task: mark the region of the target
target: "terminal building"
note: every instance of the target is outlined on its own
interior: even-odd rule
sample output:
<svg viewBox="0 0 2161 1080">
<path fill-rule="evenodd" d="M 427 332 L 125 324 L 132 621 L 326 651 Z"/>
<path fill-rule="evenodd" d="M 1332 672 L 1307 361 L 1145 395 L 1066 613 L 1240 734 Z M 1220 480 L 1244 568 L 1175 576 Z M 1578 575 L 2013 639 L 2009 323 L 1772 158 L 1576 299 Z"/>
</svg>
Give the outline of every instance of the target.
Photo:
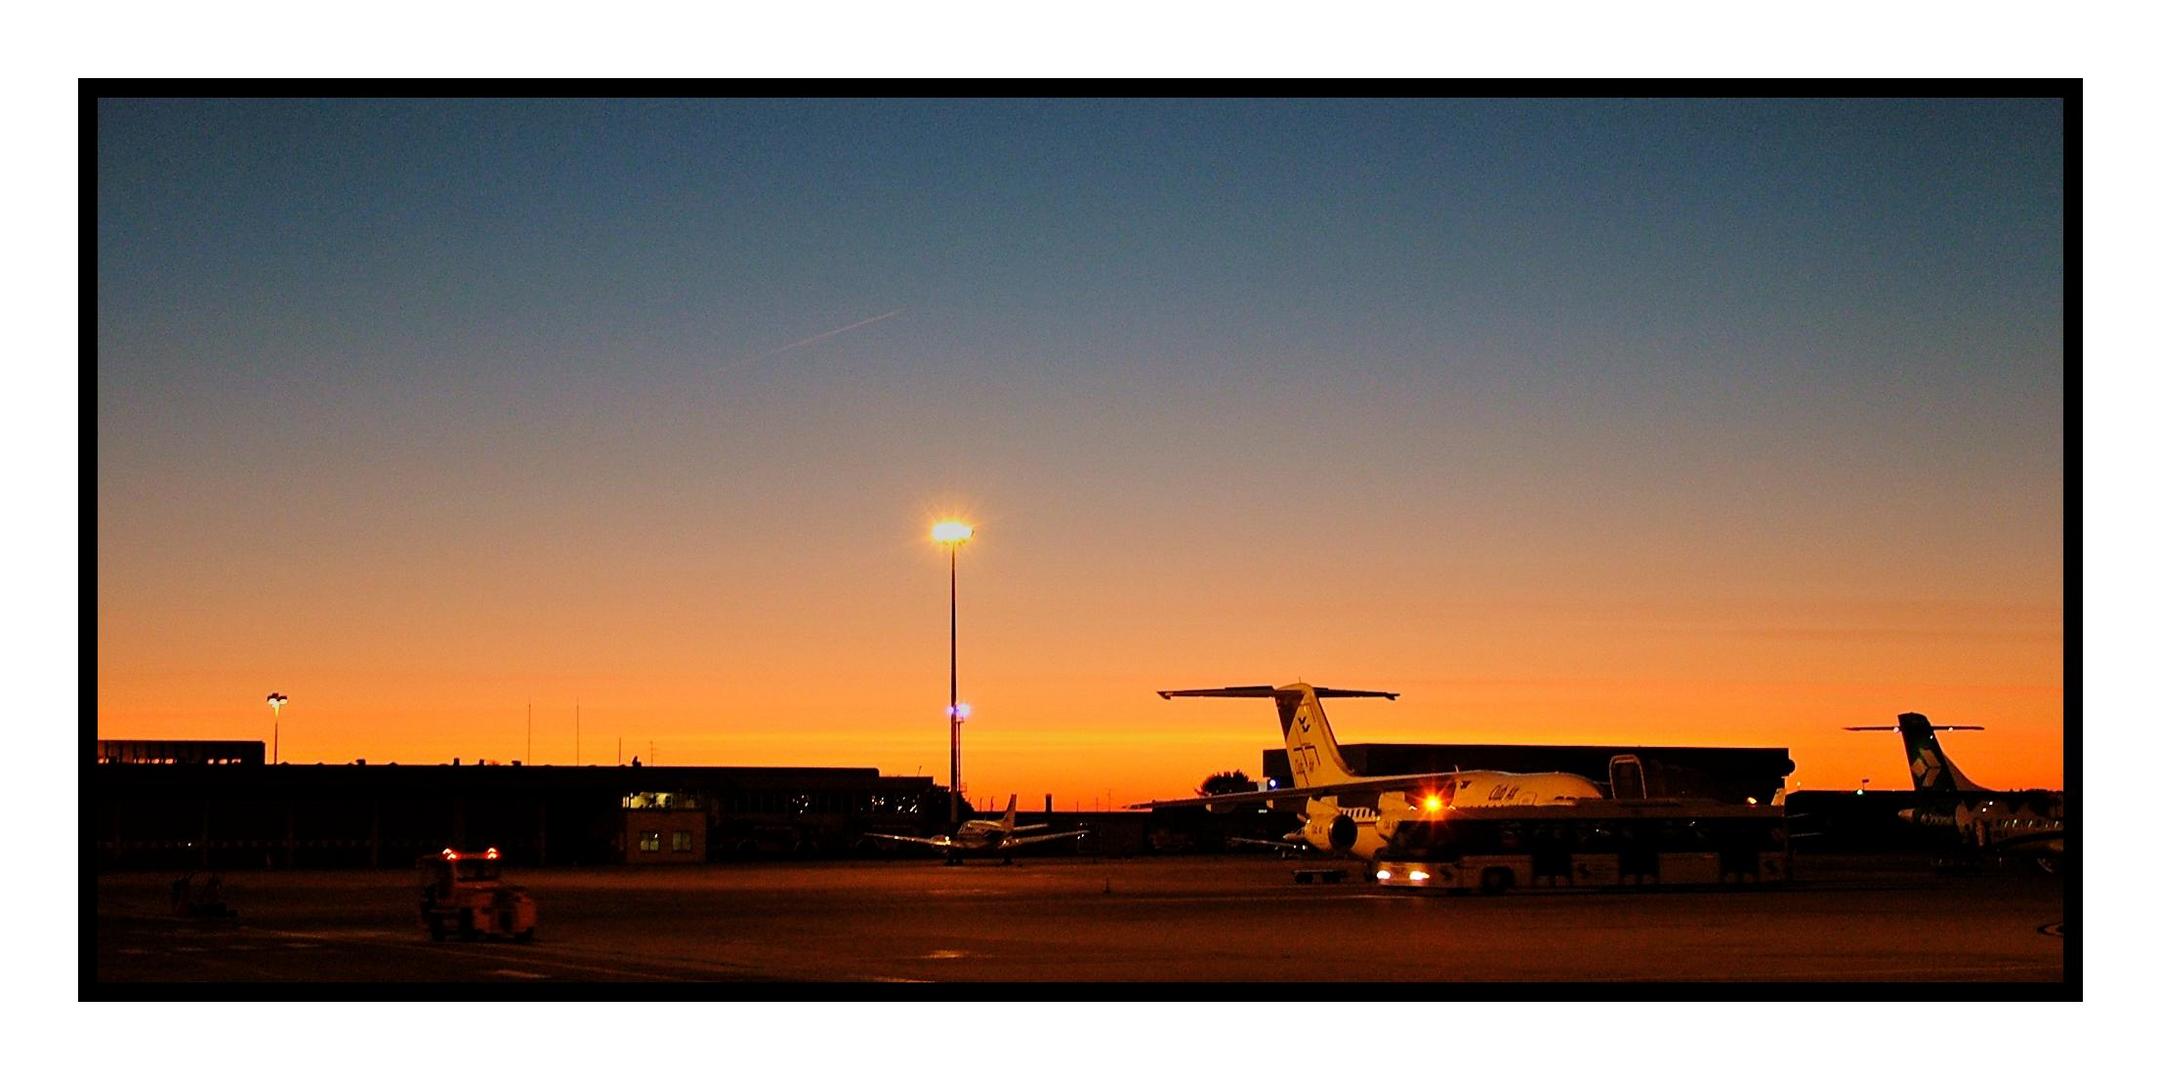
<svg viewBox="0 0 2161 1080">
<path fill-rule="evenodd" d="M 863 832 L 911 834 L 942 830 L 947 812 L 945 789 L 926 777 L 890 777 L 867 768 L 649 766 L 397 765 L 262 765 L 262 744 L 100 741 L 86 796 L 85 830 L 101 867 L 376 867 L 408 865 L 425 852 L 493 847 L 524 865 L 656 864 L 711 861 L 752 855 L 841 854 L 870 849 Z"/>
<path fill-rule="evenodd" d="M 1771 805 L 1795 767 L 1785 748 L 1741 747 L 1353 743 L 1338 746 L 1352 772 L 1365 776 L 1420 774 L 1465 770 L 1574 773 L 1607 787 L 1615 757 L 1632 756 L 1637 764 L 1622 780 L 1636 785 L 1649 798 L 1699 798 L 1722 802 Z M 1233 812 L 1197 808 L 1157 809 L 1148 820 L 1144 847 L 1150 851 L 1250 851 L 1254 848 L 1236 846 L 1240 840 L 1288 839 L 1302 826 L 1300 816 L 1288 808 L 1247 808 Z M 1285 749 L 1274 747 L 1262 750 L 1260 783 L 1273 790 L 1294 787 Z"/>
<path fill-rule="evenodd" d="M 86 792 L 85 837 L 99 867 L 407 867 L 424 852 L 494 847 L 522 865 L 682 864 L 755 857 L 872 855 L 889 849 L 864 834 L 931 835 L 946 831 L 947 790 L 926 777 L 882 776 L 873 768 L 682 766 L 370 765 L 265 765 L 262 742 L 99 740 Z M 1633 753 L 1640 761 L 1648 795 L 1770 803 L 1794 767 L 1784 749 L 1433 744 L 1347 744 L 1341 748 L 1352 769 L 1370 776 L 1463 769 L 1574 772 L 1604 783 L 1613 756 Z M 1226 815 L 1197 811 L 1053 811 L 1048 805 L 1019 819 L 1091 835 L 1042 852 L 1122 856 L 1152 852 L 1225 850 L 1230 838 L 1278 839 L 1299 826 L 1289 808 Z M 1273 747 L 1262 754 L 1263 782 L 1291 785 L 1284 751 Z"/>
<path fill-rule="evenodd" d="M 190 765 L 261 765 L 265 762 L 264 745 L 259 741 L 225 740 L 97 740 L 95 761 L 100 764 Z"/>
</svg>

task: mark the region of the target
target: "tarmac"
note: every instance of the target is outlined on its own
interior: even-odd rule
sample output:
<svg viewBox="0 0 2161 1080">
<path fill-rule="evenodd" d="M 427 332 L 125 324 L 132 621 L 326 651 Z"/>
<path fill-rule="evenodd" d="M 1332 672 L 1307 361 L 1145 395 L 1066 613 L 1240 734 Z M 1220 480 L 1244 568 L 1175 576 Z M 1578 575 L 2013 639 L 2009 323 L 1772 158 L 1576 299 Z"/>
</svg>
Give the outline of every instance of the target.
<svg viewBox="0 0 2161 1080">
<path fill-rule="evenodd" d="M 1011 866 L 906 860 L 588 868 L 507 868 L 505 880 L 528 887 L 540 905 L 535 943 L 430 941 L 415 916 L 417 884 L 412 870 L 225 872 L 222 889 L 233 919 L 178 919 L 167 911 L 171 872 L 106 873 L 95 879 L 94 983 L 619 983 L 762 980 L 870 982 L 1013 981 L 1343 981 L 1347 982 L 1872 981 L 2059 982 L 2065 978 L 2063 879 L 2029 874 L 1942 875 L 1917 856 L 1796 857 L 1794 883 L 1762 889 L 1513 892 L 1502 896 L 1430 894 L 1363 883 L 1295 885 L 1293 868 L 1325 866 L 1256 855 L 1035 859 Z"/>
</svg>

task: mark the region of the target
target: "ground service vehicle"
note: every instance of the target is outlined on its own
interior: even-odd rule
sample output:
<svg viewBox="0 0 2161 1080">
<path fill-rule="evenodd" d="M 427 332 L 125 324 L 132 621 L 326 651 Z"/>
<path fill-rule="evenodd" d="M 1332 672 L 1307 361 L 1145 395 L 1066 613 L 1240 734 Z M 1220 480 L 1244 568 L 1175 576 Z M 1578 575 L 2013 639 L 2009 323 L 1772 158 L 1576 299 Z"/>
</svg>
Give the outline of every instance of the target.
<svg viewBox="0 0 2161 1080">
<path fill-rule="evenodd" d="M 440 941 L 454 932 L 467 941 L 483 936 L 506 936 L 520 942 L 532 941 L 537 923 L 537 905 L 522 887 L 504 884 L 500 879 L 502 863 L 498 849 L 491 847 L 480 853 L 463 853 L 449 849 L 419 859 L 421 893 L 419 901 L 420 919 L 432 939 Z"/>
<path fill-rule="evenodd" d="M 1573 806 L 1541 806 L 1450 810 L 1430 819 L 1406 821 L 1397 829 L 1375 866 L 1375 879 L 1386 886 L 1500 893 L 1512 888 L 1781 884 L 1790 878 L 1790 854 L 1783 808 L 1680 800 L 1601 800 Z"/>
</svg>

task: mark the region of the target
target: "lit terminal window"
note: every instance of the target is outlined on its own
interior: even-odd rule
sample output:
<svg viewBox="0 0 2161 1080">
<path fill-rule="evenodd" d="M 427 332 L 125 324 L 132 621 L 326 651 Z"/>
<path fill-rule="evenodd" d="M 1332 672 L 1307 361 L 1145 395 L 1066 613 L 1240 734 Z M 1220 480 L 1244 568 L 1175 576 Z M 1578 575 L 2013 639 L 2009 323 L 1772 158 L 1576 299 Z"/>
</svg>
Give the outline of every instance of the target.
<svg viewBox="0 0 2161 1080">
<path fill-rule="evenodd" d="M 686 853 L 692 851 L 691 833 L 687 831 L 673 831 L 671 838 L 671 852 Z"/>
<path fill-rule="evenodd" d="M 639 835 L 639 851 L 644 852 L 658 852 L 660 848 L 660 840 L 661 834 L 657 831 L 642 831 Z"/>
<path fill-rule="evenodd" d="M 621 796 L 621 807 L 625 809 L 691 810 L 698 809 L 698 801 L 695 795 L 687 793 L 657 792 L 638 792 Z"/>
</svg>

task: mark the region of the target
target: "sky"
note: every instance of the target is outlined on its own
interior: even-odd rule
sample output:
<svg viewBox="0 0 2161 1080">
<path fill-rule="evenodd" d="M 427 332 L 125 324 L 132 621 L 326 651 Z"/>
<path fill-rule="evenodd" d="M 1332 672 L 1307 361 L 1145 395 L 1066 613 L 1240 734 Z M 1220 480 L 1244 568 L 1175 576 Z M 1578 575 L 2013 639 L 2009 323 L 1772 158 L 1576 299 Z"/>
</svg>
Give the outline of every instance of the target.
<svg viewBox="0 0 2161 1080">
<path fill-rule="evenodd" d="M 2063 783 L 2063 109 L 2053 101 L 100 102 L 97 112 L 97 725 L 100 738 L 272 738 L 266 692 L 288 694 L 277 737 L 286 761 L 600 761 L 731 764 L 853 765 L 946 778 L 947 564 L 928 527 L 956 514 L 980 529 L 958 556 L 965 782 L 977 801 L 1099 803 L 1178 795 L 1280 742 L 1265 704 L 1157 700 L 1156 688 L 1300 680 L 1404 694 L 1330 709 L 1340 740 L 1787 746 L 1797 788 L 1908 785 L 1896 735 L 1840 732 L 1911 710 L 1989 730 L 1945 737 L 1965 772 L 1997 787 Z"/>
</svg>

